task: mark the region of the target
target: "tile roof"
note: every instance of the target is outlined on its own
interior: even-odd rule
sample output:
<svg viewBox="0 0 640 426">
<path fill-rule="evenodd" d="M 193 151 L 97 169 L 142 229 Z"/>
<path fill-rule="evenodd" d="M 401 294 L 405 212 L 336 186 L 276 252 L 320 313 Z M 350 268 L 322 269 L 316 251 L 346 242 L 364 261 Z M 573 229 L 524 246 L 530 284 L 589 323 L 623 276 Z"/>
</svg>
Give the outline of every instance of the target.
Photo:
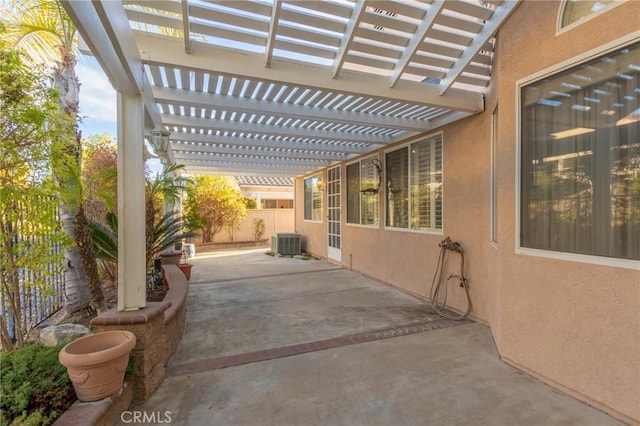
<svg viewBox="0 0 640 426">
<path fill-rule="evenodd" d="M 293 178 L 288 177 L 268 176 L 234 176 L 239 185 L 243 186 L 269 186 L 292 187 L 293 185 Z"/>
</svg>

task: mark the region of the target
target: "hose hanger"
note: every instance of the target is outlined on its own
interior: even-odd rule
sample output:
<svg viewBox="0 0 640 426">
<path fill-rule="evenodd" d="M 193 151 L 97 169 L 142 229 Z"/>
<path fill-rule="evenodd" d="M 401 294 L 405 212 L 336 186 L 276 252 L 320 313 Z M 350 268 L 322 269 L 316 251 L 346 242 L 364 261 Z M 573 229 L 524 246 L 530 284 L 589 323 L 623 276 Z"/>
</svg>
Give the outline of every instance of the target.
<svg viewBox="0 0 640 426">
<path fill-rule="evenodd" d="M 464 274 L 464 252 L 461 246 L 458 242 L 453 242 L 450 237 L 447 237 L 439 243 L 439 247 L 441 248 L 435 273 L 432 282 L 430 296 L 432 305 L 436 313 L 445 318 L 453 320 L 462 320 L 467 318 L 471 312 L 472 306 L 468 288 L 468 282 Z M 446 305 L 448 293 L 448 285 L 451 280 L 459 286 L 465 289 L 467 300 L 467 310 L 461 315 L 455 315 L 446 310 Z M 449 252 L 458 253 L 460 256 L 460 270 L 459 274 L 450 273 L 448 277 L 444 280 L 443 272 L 445 261 Z"/>
</svg>

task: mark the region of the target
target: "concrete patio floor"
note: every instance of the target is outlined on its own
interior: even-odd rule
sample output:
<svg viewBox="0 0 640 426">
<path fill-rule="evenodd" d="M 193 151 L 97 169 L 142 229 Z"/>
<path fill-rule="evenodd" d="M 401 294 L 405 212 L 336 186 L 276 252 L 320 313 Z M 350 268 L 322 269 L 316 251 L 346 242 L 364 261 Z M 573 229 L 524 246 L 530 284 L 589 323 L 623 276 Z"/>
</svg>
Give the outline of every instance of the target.
<svg viewBox="0 0 640 426">
<path fill-rule="evenodd" d="M 159 389 L 145 402 L 130 409 L 157 420 L 157 424 L 206 425 L 598 425 L 621 424 L 602 412 L 561 393 L 500 361 L 488 328 L 478 323 L 446 321 L 435 314 L 428 303 L 366 277 L 323 261 L 265 256 L 265 248 L 219 250 L 195 257 L 187 305 L 187 328 L 183 339 L 167 368 L 167 374 Z"/>
</svg>

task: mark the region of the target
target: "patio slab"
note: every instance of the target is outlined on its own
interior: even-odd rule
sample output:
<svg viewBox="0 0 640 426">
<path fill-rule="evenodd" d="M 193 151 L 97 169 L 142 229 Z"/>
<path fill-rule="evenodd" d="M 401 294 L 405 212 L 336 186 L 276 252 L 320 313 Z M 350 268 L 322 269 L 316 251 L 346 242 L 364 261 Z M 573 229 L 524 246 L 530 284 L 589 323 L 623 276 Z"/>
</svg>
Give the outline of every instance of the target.
<svg viewBox="0 0 640 426">
<path fill-rule="evenodd" d="M 264 255 L 264 248 L 210 253 L 195 258 L 189 298 L 187 302 L 188 315 L 185 336 L 168 367 L 168 374 L 161 386 L 146 402 L 130 409 L 151 415 L 165 414 L 156 424 L 170 423 L 188 425 L 514 425 L 610 425 L 621 424 L 609 416 L 553 389 L 500 361 L 488 327 L 475 323 L 444 322 L 427 303 L 376 281 L 323 261 L 270 257 Z"/>
</svg>

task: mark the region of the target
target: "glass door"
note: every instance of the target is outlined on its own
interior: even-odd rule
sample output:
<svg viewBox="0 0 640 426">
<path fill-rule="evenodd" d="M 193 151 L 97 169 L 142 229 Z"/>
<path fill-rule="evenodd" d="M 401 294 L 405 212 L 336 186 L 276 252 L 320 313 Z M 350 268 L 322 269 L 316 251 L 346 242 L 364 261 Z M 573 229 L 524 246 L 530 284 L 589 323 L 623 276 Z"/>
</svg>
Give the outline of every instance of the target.
<svg viewBox="0 0 640 426">
<path fill-rule="evenodd" d="M 327 213 L 328 235 L 328 258 L 341 262 L 341 214 L 340 174 L 340 166 L 327 170 Z"/>
</svg>

